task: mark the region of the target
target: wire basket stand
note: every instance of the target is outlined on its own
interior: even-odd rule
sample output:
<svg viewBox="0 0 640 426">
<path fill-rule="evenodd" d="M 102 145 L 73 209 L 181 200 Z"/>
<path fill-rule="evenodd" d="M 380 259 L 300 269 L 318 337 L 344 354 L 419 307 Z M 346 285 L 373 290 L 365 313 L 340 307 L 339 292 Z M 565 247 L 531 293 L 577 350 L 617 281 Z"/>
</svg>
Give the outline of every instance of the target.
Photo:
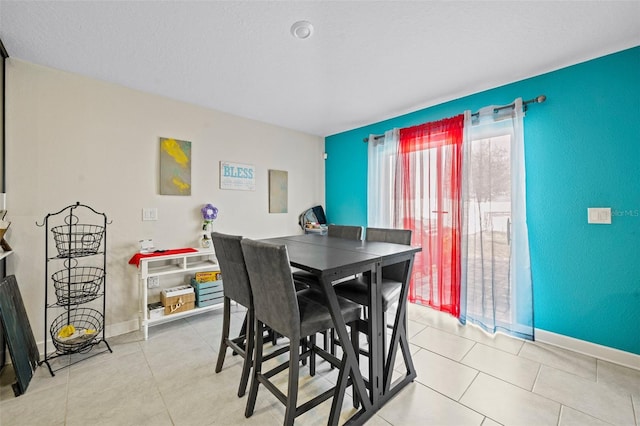
<svg viewBox="0 0 640 426">
<path fill-rule="evenodd" d="M 45 272 L 44 357 L 38 365 L 46 364 L 52 377 L 56 371 L 94 356 L 107 352 L 113 352 L 106 339 L 105 330 L 106 295 L 106 230 L 108 223 L 106 214 L 101 213 L 86 205 L 77 202 L 54 213 L 47 214 L 42 223 L 35 222 L 37 226 L 45 228 Z M 66 356 L 66 361 L 60 366 L 52 367 L 51 360 Z M 91 350 L 102 342 L 106 348 L 99 351 Z M 58 269 L 50 275 L 49 269 L 56 265 Z M 55 348 L 52 352 L 47 348 L 50 344 Z M 49 230 L 53 238 L 53 247 L 51 244 Z M 81 223 L 82 220 L 94 223 Z M 74 354 L 86 354 L 80 357 Z"/>
</svg>

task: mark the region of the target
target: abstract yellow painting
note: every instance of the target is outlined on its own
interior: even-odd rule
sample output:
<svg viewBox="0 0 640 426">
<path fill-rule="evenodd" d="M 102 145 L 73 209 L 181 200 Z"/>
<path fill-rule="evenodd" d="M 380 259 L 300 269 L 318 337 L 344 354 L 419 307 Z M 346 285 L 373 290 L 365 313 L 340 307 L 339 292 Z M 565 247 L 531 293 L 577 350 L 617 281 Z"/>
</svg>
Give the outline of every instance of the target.
<svg viewBox="0 0 640 426">
<path fill-rule="evenodd" d="M 191 195 L 191 142 L 167 138 L 160 138 L 160 195 Z"/>
</svg>

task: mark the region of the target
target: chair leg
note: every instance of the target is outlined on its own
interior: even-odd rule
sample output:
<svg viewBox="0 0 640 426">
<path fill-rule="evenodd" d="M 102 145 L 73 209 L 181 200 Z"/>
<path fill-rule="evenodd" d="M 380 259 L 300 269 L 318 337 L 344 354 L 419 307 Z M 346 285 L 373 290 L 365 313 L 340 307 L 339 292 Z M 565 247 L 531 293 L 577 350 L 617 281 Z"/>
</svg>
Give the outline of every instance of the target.
<svg viewBox="0 0 640 426">
<path fill-rule="evenodd" d="M 245 412 L 245 417 L 251 417 L 254 411 L 256 402 L 259 383 L 258 376 L 261 372 L 263 355 L 263 350 L 264 338 L 263 334 L 264 330 L 263 325 L 260 321 L 255 320 L 255 346 L 254 350 L 255 352 L 253 362 L 253 371 L 249 395 L 248 396 Z"/>
<path fill-rule="evenodd" d="M 330 354 L 335 356 L 336 352 L 336 340 L 335 329 L 333 328 L 329 330 L 327 330 L 327 334 L 331 335 L 330 336 L 329 341 L 330 339 L 330 348 L 329 350 Z M 335 366 L 332 364 L 330 364 L 330 369 L 334 370 Z"/>
<path fill-rule="evenodd" d="M 382 341 L 383 355 L 382 357 L 383 365 L 386 365 L 387 357 L 388 359 L 387 342 L 387 333 L 386 331 L 387 327 L 386 328 L 387 320 L 387 312 L 383 310 L 383 324 L 381 336 Z"/>
<path fill-rule="evenodd" d="M 298 390 L 299 366 L 300 359 L 299 352 L 299 342 L 295 339 L 291 339 L 290 344 L 289 375 L 286 410 L 285 416 L 284 425 L 293 425 L 296 414 Z"/>
<path fill-rule="evenodd" d="M 245 315 L 239 334 L 239 336 L 243 336 L 242 335 L 246 336 L 247 322 L 248 311 Z M 247 342 L 246 341 L 246 337 L 244 341 L 242 344 L 242 345 L 246 347 Z M 235 351 L 233 351 L 232 355 L 235 356 L 239 354 Z"/>
<path fill-rule="evenodd" d="M 303 346 L 310 350 L 309 361 L 310 376 L 314 376 L 316 372 L 316 359 L 314 349 L 315 344 L 316 346 L 316 335 L 314 334 L 305 339 L 305 342 L 309 342 Z"/>
<path fill-rule="evenodd" d="M 255 341 L 254 322 L 254 314 L 251 308 L 247 310 L 247 314 L 245 318 L 245 323 L 247 324 L 246 335 L 245 355 L 243 365 L 243 369 L 238 390 L 238 397 L 244 396 L 246 390 L 252 362 Z"/>
<path fill-rule="evenodd" d="M 305 348 L 305 349 L 309 347 L 308 341 L 306 337 L 300 340 L 300 347 Z M 303 366 L 306 366 L 307 364 L 307 358 L 303 358 L 301 362 Z"/>
<path fill-rule="evenodd" d="M 226 297 L 224 298 L 223 313 L 223 317 L 222 334 L 217 362 L 215 372 L 219 373 L 222 369 L 226 353 L 227 343 L 227 339 L 229 338 L 230 318 L 230 299 Z"/>
<path fill-rule="evenodd" d="M 351 343 L 355 353 L 359 358 L 359 335 L 358 324 L 359 323 L 355 322 L 350 324 L 351 338 Z M 353 407 L 357 409 L 359 408 L 359 401 L 360 401 L 359 397 L 355 383 L 353 383 L 352 388 L 352 393 Z"/>
</svg>

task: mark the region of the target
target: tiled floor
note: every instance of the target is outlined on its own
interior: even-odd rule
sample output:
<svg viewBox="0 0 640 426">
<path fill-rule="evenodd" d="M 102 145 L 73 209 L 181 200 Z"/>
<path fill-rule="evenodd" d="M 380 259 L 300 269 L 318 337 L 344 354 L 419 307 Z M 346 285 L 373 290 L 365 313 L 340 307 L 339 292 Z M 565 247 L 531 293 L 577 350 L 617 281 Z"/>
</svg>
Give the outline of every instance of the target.
<svg viewBox="0 0 640 426">
<path fill-rule="evenodd" d="M 640 371 L 635 370 L 542 344 L 527 342 L 500 335 L 492 337 L 471 326 L 460 326 L 455 319 L 420 306 L 409 305 L 409 335 L 418 377 L 375 415 L 367 424 L 374 425 L 640 425 Z M 45 366 L 38 368 L 25 394 L 15 399 L 10 384 L 13 380 L 12 368 L 5 368 L 0 380 L 0 425 L 205 425 L 212 424 L 281 425 L 284 413 L 282 405 L 261 386 L 254 415 L 248 419 L 244 417 L 245 398 L 236 397 L 241 359 L 228 354 L 223 371 L 217 375 L 214 371 L 220 334 L 221 310 L 150 328 L 150 340 L 142 341 L 139 332 L 108 339 L 115 352 L 97 356 L 59 371 L 52 379 Z M 331 386 L 337 375 L 324 362 L 319 364 L 317 377 L 310 378 L 306 374 L 301 380 L 300 398 L 307 398 Z M 324 425 L 330 406 L 329 401 L 295 420 L 299 425 Z M 342 421 L 352 413 L 349 398 L 345 398 Z M 242 312 L 235 312 L 235 327 L 240 325 Z M 281 386 L 287 379 L 282 373 Z"/>
</svg>

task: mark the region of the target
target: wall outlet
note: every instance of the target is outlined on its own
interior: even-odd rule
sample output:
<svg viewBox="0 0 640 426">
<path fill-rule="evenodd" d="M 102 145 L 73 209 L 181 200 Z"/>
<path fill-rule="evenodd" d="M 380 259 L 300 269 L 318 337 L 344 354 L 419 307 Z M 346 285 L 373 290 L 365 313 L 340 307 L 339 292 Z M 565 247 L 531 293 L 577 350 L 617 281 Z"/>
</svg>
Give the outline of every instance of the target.
<svg viewBox="0 0 640 426">
<path fill-rule="evenodd" d="M 588 208 L 588 224 L 611 224 L 611 208 Z"/>
<path fill-rule="evenodd" d="M 159 287 L 159 277 L 157 276 L 152 276 L 147 278 L 147 284 L 148 288 L 155 288 Z"/>
</svg>

